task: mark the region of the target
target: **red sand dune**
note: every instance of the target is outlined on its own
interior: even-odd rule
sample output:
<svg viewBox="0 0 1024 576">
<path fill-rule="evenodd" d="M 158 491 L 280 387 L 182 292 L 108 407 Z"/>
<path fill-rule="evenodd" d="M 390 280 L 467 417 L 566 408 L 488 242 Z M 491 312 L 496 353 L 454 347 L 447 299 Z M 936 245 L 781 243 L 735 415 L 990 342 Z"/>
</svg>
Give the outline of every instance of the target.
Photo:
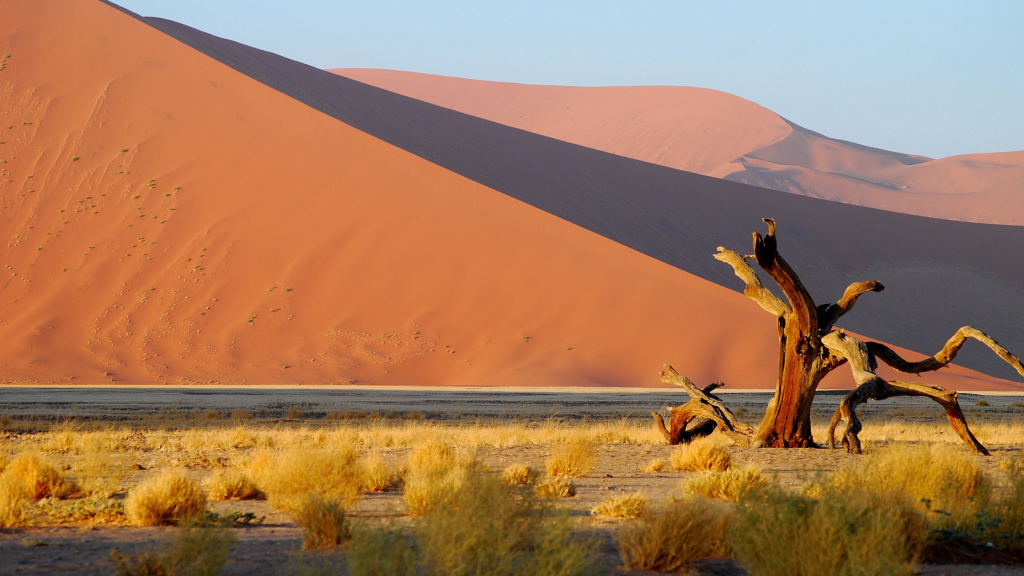
<svg viewBox="0 0 1024 576">
<path fill-rule="evenodd" d="M 370 69 L 336 69 L 334 73 L 418 99 L 528 131 L 636 159 L 734 181 L 841 202 L 918 215 L 977 222 L 1024 225 L 1024 152 L 962 155 L 935 160 L 868 147 L 828 138 L 790 123 L 768 109 L 728 93 L 699 88 L 656 86 L 630 87 L 587 87 L 541 86 L 472 80 L 407 72 Z"/>
<path fill-rule="evenodd" d="M 700 383 L 720 378 L 736 389 L 773 387 L 777 347 L 774 321 L 741 295 L 695 277 L 464 178 L 349 127 L 224 66 L 100 2 L 80 0 L 12 0 L 0 22 L 0 52 L 10 55 L 0 73 L 0 170 L 0 250 L 5 263 L 0 292 L 0 380 L 7 383 L 65 382 L 86 383 L 341 383 L 449 385 L 656 385 L 659 365 L 668 361 Z M 926 380 L 959 389 L 1014 390 L 1022 386 L 959 368 Z M 834 387 L 851 385 L 845 371 L 829 380 Z"/>
</svg>

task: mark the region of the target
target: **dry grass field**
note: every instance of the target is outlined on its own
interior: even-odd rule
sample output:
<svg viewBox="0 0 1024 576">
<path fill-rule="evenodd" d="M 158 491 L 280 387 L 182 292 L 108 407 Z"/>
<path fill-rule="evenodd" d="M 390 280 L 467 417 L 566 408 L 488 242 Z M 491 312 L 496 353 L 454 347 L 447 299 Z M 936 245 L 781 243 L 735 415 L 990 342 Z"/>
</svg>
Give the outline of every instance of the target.
<svg viewBox="0 0 1024 576">
<path fill-rule="evenodd" d="M 910 401 L 875 404 L 864 410 L 864 456 L 825 449 L 753 450 L 714 436 L 685 447 L 667 446 L 644 411 L 660 408 L 672 394 L 510 394 L 506 396 L 411 392 L 413 402 L 394 391 L 330 399 L 330 394 L 308 390 L 299 402 L 219 399 L 212 409 L 208 395 L 158 406 L 139 400 L 146 395 L 81 399 L 63 393 L 58 407 L 18 389 L 0 398 L 0 574 L 60 573 L 93 574 L 455 574 L 476 575 L 692 572 L 723 575 L 850 574 L 1024 574 L 1024 397 L 963 395 L 961 401 L 977 437 L 992 450 L 992 457 L 974 456 L 962 447 L 937 406 Z M 756 422 L 768 396 L 734 393 L 725 398 L 743 420 Z M 820 442 L 837 395 L 823 394 L 815 415 L 815 436 Z"/>
</svg>

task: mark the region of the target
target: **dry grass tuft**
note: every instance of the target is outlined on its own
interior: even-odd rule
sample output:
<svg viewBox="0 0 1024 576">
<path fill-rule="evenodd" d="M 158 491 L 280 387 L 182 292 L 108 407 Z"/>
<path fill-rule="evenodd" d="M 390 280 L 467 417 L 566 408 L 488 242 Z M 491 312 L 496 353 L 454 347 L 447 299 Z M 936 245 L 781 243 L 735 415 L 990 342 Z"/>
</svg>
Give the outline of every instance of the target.
<svg viewBox="0 0 1024 576">
<path fill-rule="evenodd" d="M 507 485 L 495 476 L 471 472 L 469 478 L 457 492 L 455 498 L 436 507 L 418 521 L 416 528 L 417 544 L 428 573 L 456 576 L 496 575 L 523 576 L 541 574 L 555 576 L 573 576 L 588 573 L 597 549 L 593 540 L 573 534 L 573 525 L 568 515 L 555 509 L 551 504 L 534 496 L 531 491 Z"/>
<path fill-rule="evenodd" d="M 577 492 L 577 485 L 571 478 L 558 477 L 546 479 L 536 484 L 535 491 L 539 496 L 547 498 L 568 498 L 576 496 Z"/>
<path fill-rule="evenodd" d="M 728 532 L 730 518 L 726 508 L 703 499 L 695 498 L 671 502 L 654 511 L 643 514 L 637 521 L 622 528 L 618 534 L 618 545 L 624 564 L 631 569 L 665 572 L 676 572 L 691 568 L 694 561 L 704 558 L 727 556 L 730 551 Z"/>
<path fill-rule="evenodd" d="M 115 551 L 111 553 L 112 560 L 118 565 L 118 576 L 216 576 L 226 562 L 229 550 L 236 538 L 228 529 L 208 527 L 203 528 L 187 527 L 178 530 L 172 542 L 161 550 L 145 550 L 134 555 L 121 555 Z"/>
<path fill-rule="evenodd" d="M 668 467 L 668 463 L 665 460 L 657 459 L 650 462 L 645 466 L 644 471 L 646 473 L 656 473 L 660 472 L 664 470 Z"/>
<path fill-rule="evenodd" d="M 5 468 L 4 473 L 19 481 L 23 486 L 28 498 L 37 500 L 44 497 L 66 498 L 75 493 L 79 488 L 59 470 L 36 454 L 28 453 L 22 453 L 13 458 Z"/>
<path fill-rule="evenodd" d="M 922 448 L 897 448 L 882 450 L 867 456 L 861 466 L 848 468 L 838 472 L 822 487 L 824 495 L 860 491 L 868 491 L 883 495 L 904 495 L 922 512 L 928 514 L 931 521 L 940 527 L 963 527 L 968 523 L 972 523 L 976 513 L 986 505 L 991 495 L 991 486 L 978 462 L 980 457 L 941 445 L 933 445 Z"/>
<path fill-rule="evenodd" d="M 732 501 L 737 501 L 756 491 L 762 490 L 769 486 L 769 481 L 758 468 L 746 467 L 742 469 L 733 469 L 722 472 L 705 472 L 684 480 L 682 487 L 685 492 L 709 499 Z"/>
<path fill-rule="evenodd" d="M 21 526 L 27 522 L 29 505 L 28 493 L 24 485 L 18 478 L 3 472 L 0 476 L 0 528 L 7 528 Z"/>
<path fill-rule="evenodd" d="M 418 446 L 410 453 L 407 471 L 405 475 L 404 498 L 409 514 L 416 516 L 425 515 L 437 506 L 452 502 L 465 483 L 468 474 L 481 469 L 482 465 L 476 457 L 475 451 L 470 452 L 458 450 L 450 444 L 436 441 L 428 441 Z"/>
<path fill-rule="evenodd" d="M 178 472 L 167 471 L 140 484 L 129 492 L 125 505 L 125 512 L 130 523 L 139 526 L 172 525 L 196 520 L 205 512 L 207 501 L 198 483 Z"/>
<path fill-rule="evenodd" d="M 415 576 L 419 573 L 417 565 L 419 561 L 415 546 L 415 538 L 401 529 L 377 528 L 375 529 L 354 529 L 349 543 L 346 558 L 351 576 Z"/>
<path fill-rule="evenodd" d="M 570 441 L 554 443 L 550 448 L 550 455 L 545 464 L 548 475 L 553 476 L 584 477 L 594 468 L 596 461 L 595 449 L 593 443 L 580 439 L 575 439 Z"/>
<path fill-rule="evenodd" d="M 346 507 L 351 507 L 363 497 L 364 471 L 355 448 L 347 445 L 340 448 L 324 449 L 307 449 L 297 448 L 289 450 L 272 452 L 261 452 L 254 457 L 248 468 L 248 472 L 267 497 L 269 503 L 275 508 L 290 511 L 295 510 L 307 495 L 316 495 L 331 499 Z"/>
<path fill-rule="evenodd" d="M 636 518 L 640 516 L 646 508 L 649 502 L 648 498 L 642 491 L 638 491 L 632 494 L 620 495 L 612 495 L 607 498 L 599 505 L 591 510 L 591 514 L 598 517 L 607 518 Z"/>
<path fill-rule="evenodd" d="M 378 456 L 373 456 L 366 461 L 364 467 L 364 489 L 371 492 L 384 492 L 401 487 L 403 481 L 401 473 L 393 469 L 382 459 Z"/>
<path fill-rule="evenodd" d="M 511 486 L 526 485 L 531 485 L 536 483 L 540 476 L 539 471 L 528 466 L 520 464 L 512 464 L 505 468 L 501 474 L 502 481 Z"/>
<path fill-rule="evenodd" d="M 261 499 L 265 497 L 256 484 L 242 471 L 227 469 L 214 472 L 204 483 L 210 500 L 217 501 L 229 501 Z"/>
<path fill-rule="evenodd" d="M 914 573 L 917 558 L 925 542 L 925 521 L 908 500 L 895 494 L 875 494 L 863 492 L 849 492 L 820 500 L 774 492 L 746 501 L 738 508 L 731 531 L 732 543 L 737 556 L 748 571 L 759 576 L 782 576 L 827 574 L 840 576 L 907 575 Z"/>
<path fill-rule="evenodd" d="M 345 513 L 345 507 L 337 501 L 314 495 L 310 495 L 303 499 L 293 514 L 297 524 L 303 528 L 303 549 L 311 549 L 330 548 L 339 546 L 351 535 L 351 529 Z"/>
<path fill-rule="evenodd" d="M 679 446 L 670 454 L 670 463 L 673 470 L 688 472 L 713 471 L 725 471 L 731 467 L 731 455 L 727 449 L 714 439 L 708 437 L 696 440 L 689 444 Z"/>
</svg>

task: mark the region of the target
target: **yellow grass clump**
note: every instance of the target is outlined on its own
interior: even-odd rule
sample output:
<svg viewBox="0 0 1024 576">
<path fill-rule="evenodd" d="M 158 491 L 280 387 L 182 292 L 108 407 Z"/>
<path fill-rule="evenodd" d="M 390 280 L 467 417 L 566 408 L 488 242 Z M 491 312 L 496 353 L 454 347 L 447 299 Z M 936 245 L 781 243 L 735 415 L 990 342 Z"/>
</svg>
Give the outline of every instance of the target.
<svg viewBox="0 0 1024 576">
<path fill-rule="evenodd" d="M 884 449 L 867 456 L 862 465 L 841 470 L 822 486 L 825 495 L 855 491 L 868 491 L 883 495 L 892 494 L 905 496 L 934 523 L 943 527 L 953 526 L 966 527 L 967 522 L 973 524 L 975 514 L 986 505 L 991 495 L 991 485 L 980 466 L 979 457 L 948 446 L 931 445 L 925 447 Z"/>
<path fill-rule="evenodd" d="M 205 486 L 209 499 L 215 501 L 231 501 L 260 499 L 265 497 L 256 484 L 243 472 L 231 469 L 224 469 L 215 471 L 205 482 Z"/>
<path fill-rule="evenodd" d="M 303 530 L 303 549 L 313 549 L 337 547 L 350 537 L 351 530 L 346 515 L 345 508 L 342 504 L 335 500 L 315 495 L 309 495 L 300 502 L 293 514 L 296 522 Z"/>
<path fill-rule="evenodd" d="M 363 497 L 364 471 L 355 448 L 346 444 L 337 448 L 319 449 L 303 449 L 299 448 L 272 452 L 268 451 L 257 454 L 250 463 L 247 470 L 258 486 L 266 494 L 269 504 L 278 509 L 292 511 L 310 494 L 332 499 L 348 509 Z"/>
<path fill-rule="evenodd" d="M 595 449 L 593 443 L 580 438 L 567 441 L 553 443 L 550 448 L 550 455 L 545 464 L 548 475 L 553 476 L 584 477 L 594 468 L 596 461 Z"/>
<path fill-rule="evenodd" d="M 816 500 L 780 492 L 770 492 L 745 501 L 738 507 L 731 529 L 731 542 L 738 558 L 749 572 L 758 576 L 781 576 L 825 574 L 843 576 L 865 575 L 908 576 L 914 573 L 917 558 L 925 542 L 926 522 L 907 499 L 895 494 L 876 494 L 864 492 L 852 492 Z"/>
<path fill-rule="evenodd" d="M 378 456 L 373 456 L 364 463 L 364 487 L 367 491 L 374 492 L 385 492 L 389 490 L 396 489 L 402 485 L 402 474 L 398 471 L 391 468 L 383 459 Z"/>
<path fill-rule="evenodd" d="M 598 517 L 607 518 L 638 518 L 646 508 L 649 502 L 647 497 L 642 491 L 638 491 L 631 494 L 609 496 L 596 507 L 591 510 L 591 514 Z"/>
<path fill-rule="evenodd" d="M 528 485 L 535 484 L 540 475 L 539 471 L 525 465 L 519 464 L 512 464 L 505 468 L 501 474 L 501 478 L 506 484 L 514 486 L 521 485 Z"/>
<path fill-rule="evenodd" d="M 436 506 L 451 502 L 463 485 L 471 472 L 480 470 L 482 465 L 476 457 L 475 451 L 461 451 L 450 444 L 434 440 L 430 440 L 414 448 L 408 458 L 408 466 L 404 480 L 404 499 L 410 515 L 421 516 L 429 512 Z"/>
<path fill-rule="evenodd" d="M 694 441 L 687 445 L 678 446 L 671 454 L 669 460 L 673 470 L 688 472 L 713 471 L 725 471 L 731 467 L 731 455 L 727 449 L 714 439 L 706 437 Z"/>
<path fill-rule="evenodd" d="M 657 459 L 648 463 L 644 468 L 644 473 L 656 473 L 660 472 L 664 470 L 668 467 L 668 463 L 665 460 Z"/>
<path fill-rule="evenodd" d="M 130 491 L 125 503 L 125 512 L 128 520 L 131 524 L 139 526 L 170 525 L 193 521 L 205 513 L 207 501 L 198 482 L 176 471 L 168 471 L 143 482 Z"/>
<path fill-rule="evenodd" d="M 235 541 L 235 535 L 228 529 L 216 527 L 187 527 L 178 529 L 172 541 L 167 546 L 157 550 L 148 549 L 133 555 L 122 555 L 115 551 L 111 553 L 111 557 L 118 566 L 118 576 L 156 576 L 173 575 L 214 576 L 219 573 L 226 562 L 229 549 Z"/>
<path fill-rule="evenodd" d="M 543 480 L 535 485 L 535 491 L 539 496 L 547 498 L 568 498 L 576 496 L 577 492 L 577 486 L 574 480 L 570 478 L 560 477 L 556 477 Z"/>
<path fill-rule="evenodd" d="M 22 453 L 13 458 L 4 469 L 4 474 L 9 476 L 21 483 L 28 498 L 37 500 L 44 497 L 66 498 L 75 493 L 78 489 L 74 482 L 68 479 L 65 474 L 36 454 L 28 453 Z"/>
<path fill-rule="evenodd" d="M 665 572 L 677 572 L 691 568 L 695 561 L 704 558 L 727 556 L 730 551 L 728 532 L 730 518 L 726 507 L 698 498 L 670 502 L 655 510 L 642 514 L 639 519 L 623 527 L 618 534 L 618 545 L 624 564 L 631 569 Z"/>
<path fill-rule="evenodd" d="M 19 479 L 8 473 L 0 473 L 0 528 L 16 527 L 25 524 L 28 519 L 28 508 L 29 502 L 28 493 L 24 485 Z"/>
<path fill-rule="evenodd" d="M 758 468 L 746 467 L 742 469 L 732 469 L 721 472 L 704 472 L 683 481 L 682 488 L 687 493 L 710 499 L 732 501 L 737 501 L 752 493 L 767 487 L 769 482 Z"/>
<path fill-rule="evenodd" d="M 498 477 L 471 471 L 468 480 L 455 492 L 455 497 L 437 506 L 417 521 L 415 528 L 421 564 L 427 568 L 427 573 L 454 576 L 500 575 L 523 576 L 538 574 L 564 576 L 581 576 L 588 573 L 596 551 L 593 539 L 574 535 L 572 522 L 568 515 L 526 490 L 505 484 Z"/>
</svg>

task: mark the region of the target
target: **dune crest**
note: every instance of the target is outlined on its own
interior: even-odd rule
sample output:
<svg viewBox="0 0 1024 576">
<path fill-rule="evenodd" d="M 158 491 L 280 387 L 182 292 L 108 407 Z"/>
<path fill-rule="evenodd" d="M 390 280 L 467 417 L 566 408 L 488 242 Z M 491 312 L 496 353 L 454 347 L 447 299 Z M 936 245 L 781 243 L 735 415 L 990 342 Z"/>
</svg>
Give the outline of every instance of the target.
<svg viewBox="0 0 1024 576">
<path fill-rule="evenodd" d="M 737 389 L 773 387 L 777 346 L 774 325 L 741 295 L 646 256 L 467 179 L 337 121 L 207 57 L 122 12 L 100 2 L 14 0 L 0 23 L 0 50 L 11 55 L 0 74 L 0 113 L 4 126 L 0 147 L 0 253 L 6 267 L 0 289 L 0 381 L 7 383 L 353 383 L 405 385 L 656 385 L 659 364 L 669 360 L 697 381 L 724 380 Z M 930 381 L 963 389 L 1013 390 L 1020 385 L 959 368 Z M 849 386 L 844 373 L 830 385 Z"/>
<path fill-rule="evenodd" d="M 336 69 L 331 72 L 418 99 L 528 131 L 647 162 L 782 191 L 909 214 L 964 221 L 1024 226 L 1024 152 L 964 155 L 938 159 L 886 151 L 826 137 L 796 125 L 761 106 L 728 93 L 701 88 L 662 86 L 596 87 L 543 86 L 472 80 L 408 72 L 371 69 Z"/>
</svg>

